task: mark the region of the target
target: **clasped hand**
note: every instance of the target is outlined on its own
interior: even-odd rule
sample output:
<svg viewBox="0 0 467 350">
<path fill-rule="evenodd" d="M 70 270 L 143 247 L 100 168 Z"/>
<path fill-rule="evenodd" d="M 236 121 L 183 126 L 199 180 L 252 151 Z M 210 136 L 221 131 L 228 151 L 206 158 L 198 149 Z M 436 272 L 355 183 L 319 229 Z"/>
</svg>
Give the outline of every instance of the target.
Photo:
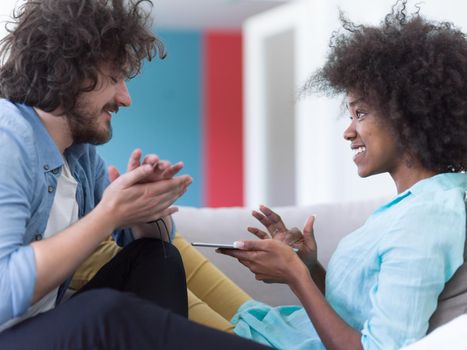
<svg viewBox="0 0 467 350">
<path fill-rule="evenodd" d="M 141 150 L 136 149 L 130 157 L 126 173 L 121 176 L 115 167 L 110 166 L 108 170 L 111 183 L 104 192 L 103 197 L 99 205 L 105 207 L 115 221 L 115 228 L 131 226 L 157 220 L 177 212 L 178 208 L 170 206 L 184 193 L 193 180 L 189 175 L 175 176 L 184 166 L 181 162 L 171 165 L 168 161 L 160 160 L 157 155 L 147 155 L 141 164 Z"/>
<path fill-rule="evenodd" d="M 294 278 L 298 275 L 300 270 L 309 269 L 317 262 L 317 247 L 313 232 L 314 216 L 310 216 L 307 220 L 303 229 L 303 233 L 297 228 L 288 229 L 279 215 L 266 206 L 262 205 L 258 211 L 252 211 L 252 216 L 256 218 L 267 230 L 267 232 L 254 227 L 248 227 L 247 230 L 251 233 L 257 236 L 261 240 L 247 240 L 238 242 L 240 250 L 217 250 L 219 252 L 236 258 L 254 273 L 257 280 L 261 280 L 270 283 L 284 283 L 291 284 Z M 290 248 L 298 248 L 297 254 Z"/>
</svg>

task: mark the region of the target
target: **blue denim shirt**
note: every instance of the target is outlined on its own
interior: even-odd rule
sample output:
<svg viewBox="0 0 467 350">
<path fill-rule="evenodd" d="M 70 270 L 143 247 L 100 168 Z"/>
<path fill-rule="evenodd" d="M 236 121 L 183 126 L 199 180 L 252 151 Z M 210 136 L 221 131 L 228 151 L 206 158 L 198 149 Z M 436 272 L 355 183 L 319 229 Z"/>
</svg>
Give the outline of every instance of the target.
<svg viewBox="0 0 467 350">
<path fill-rule="evenodd" d="M 53 140 L 33 109 L 25 105 L 12 103 L 4 99 L 0 99 L 0 233 L 0 324 L 25 312 L 31 304 L 36 278 L 36 269 L 34 253 L 30 243 L 41 239 L 46 227 L 54 197 L 58 179 L 63 164 L 62 157 Z M 70 147 L 65 151 L 65 156 L 69 164 L 71 172 L 78 183 L 76 197 L 79 208 L 79 218 L 83 217 L 96 206 L 109 182 L 105 165 L 94 146 L 87 144 L 78 144 Z M 114 239 L 122 247 L 134 239 L 130 229 L 113 232 Z M 68 285 L 65 281 L 61 290 Z"/>
</svg>

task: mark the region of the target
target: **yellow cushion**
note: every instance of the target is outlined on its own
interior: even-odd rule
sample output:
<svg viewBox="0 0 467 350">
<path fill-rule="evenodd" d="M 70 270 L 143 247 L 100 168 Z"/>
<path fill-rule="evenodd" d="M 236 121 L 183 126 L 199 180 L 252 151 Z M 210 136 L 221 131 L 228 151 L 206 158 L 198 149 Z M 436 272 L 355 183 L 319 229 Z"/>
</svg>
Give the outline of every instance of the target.
<svg viewBox="0 0 467 350">
<path fill-rule="evenodd" d="M 89 280 L 93 278 L 97 271 L 115 256 L 121 249 L 112 239 L 113 238 L 109 237 L 107 239 L 100 243 L 96 251 L 83 262 L 75 273 L 72 279 L 70 286 L 71 289 L 77 290 L 86 284 Z"/>
</svg>

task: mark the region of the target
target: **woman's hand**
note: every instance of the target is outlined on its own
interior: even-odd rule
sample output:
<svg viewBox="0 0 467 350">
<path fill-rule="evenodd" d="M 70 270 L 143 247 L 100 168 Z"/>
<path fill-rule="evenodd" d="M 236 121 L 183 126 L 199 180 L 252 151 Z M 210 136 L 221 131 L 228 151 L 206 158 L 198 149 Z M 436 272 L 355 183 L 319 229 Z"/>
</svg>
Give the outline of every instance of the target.
<svg viewBox="0 0 467 350">
<path fill-rule="evenodd" d="M 252 272 L 257 280 L 263 281 L 269 283 L 284 283 L 291 284 L 305 274 L 309 273 L 306 267 L 291 247 L 278 240 L 270 239 L 264 239 L 259 241 L 246 240 L 237 242 L 240 249 L 218 249 L 217 251 L 223 254 L 231 256 L 236 258 Z"/>
<path fill-rule="evenodd" d="M 299 229 L 295 227 L 288 229 L 280 216 L 269 208 L 261 204 L 259 211 L 252 211 L 252 215 L 262 224 L 265 226 L 268 232 L 266 232 L 254 227 L 248 227 L 247 230 L 255 235 L 262 240 L 271 238 L 282 242 L 294 248 L 299 248 L 298 255 L 310 270 L 317 262 L 317 245 L 314 236 L 313 227 L 315 219 L 315 216 L 308 217 L 303 229 L 303 234 Z"/>
</svg>

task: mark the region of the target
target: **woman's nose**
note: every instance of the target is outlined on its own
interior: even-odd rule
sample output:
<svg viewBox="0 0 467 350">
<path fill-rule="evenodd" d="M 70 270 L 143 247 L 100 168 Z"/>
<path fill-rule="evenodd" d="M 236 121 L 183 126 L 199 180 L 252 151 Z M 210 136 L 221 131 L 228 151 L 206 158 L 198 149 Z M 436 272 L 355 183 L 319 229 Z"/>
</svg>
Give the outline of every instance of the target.
<svg viewBox="0 0 467 350">
<path fill-rule="evenodd" d="M 353 140 L 356 136 L 356 132 L 355 127 L 353 119 L 350 124 L 344 131 L 343 136 L 345 140 L 349 141 Z"/>
</svg>

